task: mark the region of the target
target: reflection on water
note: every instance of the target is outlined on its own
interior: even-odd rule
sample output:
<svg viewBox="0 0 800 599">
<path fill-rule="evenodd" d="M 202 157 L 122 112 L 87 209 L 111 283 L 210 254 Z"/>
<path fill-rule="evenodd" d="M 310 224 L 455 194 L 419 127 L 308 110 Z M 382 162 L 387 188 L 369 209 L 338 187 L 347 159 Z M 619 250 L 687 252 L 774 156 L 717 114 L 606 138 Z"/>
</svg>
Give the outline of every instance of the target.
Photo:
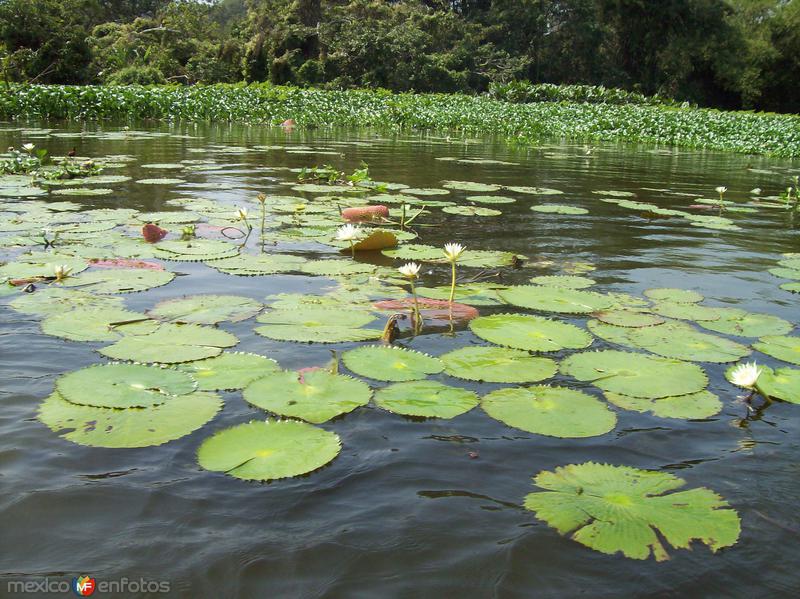
<svg viewBox="0 0 800 599">
<path fill-rule="evenodd" d="M 235 393 L 225 393 L 223 411 L 205 428 L 163 446 L 119 451 L 82 447 L 59 438 L 35 419 L 37 407 L 59 374 L 97 362 L 96 344 L 71 343 L 40 334 L 37 319 L 9 310 L 5 297 L 0 303 L 0 468 L 1 571 L 7 580 L 88 573 L 105 581 L 124 576 L 171 581 L 175 597 L 362 597 L 385 596 L 450 597 L 643 597 L 786 597 L 800 586 L 796 496 L 800 490 L 798 406 L 777 402 L 751 414 L 723 377 L 724 365 L 703 364 L 724 406 L 719 416 L 699 421 L 668 420 L 619 409 L 617 428 L 603 437 L 567 440 L 523 433 L 496 422 L 477 409 L 450 421 L 406 419 L 369 406 L 323 426 L 341 435 L 345 449 L 330 466 L 308 476 L 266 484 L 247 483 L 199 469 L 194 456 L 200 442 L 214 431 L 264 415 Z M 681 220 L 656 218 L 600 201 L 594 190 L 627 191 L 662 208 L 683 209 L 697 197 L 711 198 L 716 185 L 728 186 L 727 200 L 742 201 L 757 187 L 763 196 L 777 194 L 800 164 L 764 158 L 648 147 L 547 145 L 534 149 L 511 147 L 495 140 L 461 140 L 348 131 L 277 131 L 263 127 L 147 126 L 173 136 L 62 137 L 0 129 L 0 148 L 30 140 L 58 155 L 75 146 L 80 155 L 122 154 L 138 158 L 123 170 L 136 180 L 155 176 L 145 165 L 204 158 L 217 165 L 178 176 L 188 182 L 174 186 L 117 185 L 113 195 L 86 199 L 86 207 L 126 207 L 157 212 L 175 197 L 206 197 L 235 206 L 259 193 L 288 194 L 289 168 L 329 163 L 349 173 L 365 160 L 375 180 L 402 182 L 417 188 L 440 187 L 443 179 L 555 188 L 565 192 L 551 201 L 589 209 L 589 216 L 542 214 L 528 208 L 552 199 L 518 195 L 517 203 L 495 205 L 504 215 L 482 219 L 435 213 L 442 226 L 423 229 L 424 243 L 463 242 L 471 248 L 505 250 L 528 256 L 528 266 L 507 276 L 506 283 L 523 283 L 533 276 L 569 272 L 590 264 L 597 291 L 640 294 L 650 286 L 692 288 L 707 297 L 707 305 L 731 306 L 800 321 L 796 297 L 778 288 L 779 280 L 768 273 L 782 252 L 798 251 L 797 235 L 781 211 L 735 215 L 743 231 L 710 231 Z M 743 532 L 738 545 L 714 555 L 703 547 L 673 553 L 669 563 L 641 562 L 599 554 L 559 535 L 520 506 L 537 471 L 589 460 L 679 472 L 689 487 L 707 485 L 725 497 L 740 513 Z M 146 310 L 162 299 L 199 292 L 240 294 L 259 299 L 277 292 L 319 293 L 325 281 L 300 276 L 232 277 L 195 263 L 179 263 L 174 269 L 187 275 L 164 287 L 125 297 L 129 310 Z M 224 325 L 242 341 L 237 349 L 270 355 L 287 369 L 326 364 L 331 359 L 327 346 L 280 343 L 255 335 L 248 322 Z M 410 347 L 436 355 L 479 341 L 465 330 L 452 335 L 423 335 L 407 342 Z M 515 164 L 475 164 L 435 158 L 489 158 Z M 430 286 L 449 282 L 445 268 L 424 276 Z M 306 145 L 337 154 L 292 153 Z M 499 386 L 473 384 L 482 395 Z M 757 353 L 758 362 L 777 366 L 777 361 Z M 589 384 L 568 384 L 600 396 Z M 252 153 L 238 148 L 280 146 Z M 81 127 L 53 125 L 57 133 Z"/>
</svg>

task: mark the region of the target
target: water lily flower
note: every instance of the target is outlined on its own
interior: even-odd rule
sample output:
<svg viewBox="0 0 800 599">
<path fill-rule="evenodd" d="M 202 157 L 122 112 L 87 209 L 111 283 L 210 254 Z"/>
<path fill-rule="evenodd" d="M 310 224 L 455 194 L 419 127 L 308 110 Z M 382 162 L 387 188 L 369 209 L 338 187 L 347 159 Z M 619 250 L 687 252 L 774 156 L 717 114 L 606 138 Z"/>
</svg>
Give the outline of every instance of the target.
<svg viewBox="0 0 800 599">
<path fill-rule="evenodd" d="M 723 186 L 719 186 L 715 188 L 715 190 L 716 192 L 721 195 L 727 192 L 727 187 Z"/>
<path fill-rule="evenodd" d="M 346 224 L 339 228 L 336 233 L 336 239 L 340 241 L 348 241 L 350 245 L 352 258 L 355 258 L 355 247 L 353 241 L 359 237 L 361 233 L 361 229 L 351 224 Z"/>
<path fill-rule="evenodd" d="M 730 376 L 731 382 L 736 385 L 744 388 L 751 389 L 755 389 L 758 379 L 763 372 L 763 368 L 759 368 L 755 362 L 750 363 L 739 364 L 731 371 Z"/>
<path fill-rule="evenodd" d="M 30 153 L 34 150 L 35 146 L 35 144 L 31 143 L 27 143 L 22 145 L 22 149 L 27 152 Z"/>
<path fill-rule="evenodd" d="M 406 264 L 398 269 L 401 275 L 412 280 L 418 277 L 421 266 L 413 262 Z"/>
<path fill-rule="evenodd" d="M 444 252 L 446 257 L 451 263 L 455 263 L 458 259 L 465 249 L 463 246 L 457 243 L 447 243 L 444 247 Z"/>
<path fill-rule="evenodd" d="M 247 221 L 248 212 L 247 208 L 243 207 L 239 207 L 241 208 L 237 208 L 237 213 L 236 211 L 237 219 L 238 220 Z"/>
<path fill-rule="evenodd" d="M 56 265 L 54 269 L 55 281 L 59 282 L 66 278 L 72 272 L 72 268 L 62 264 L 63 265 Z"/>
</svg>

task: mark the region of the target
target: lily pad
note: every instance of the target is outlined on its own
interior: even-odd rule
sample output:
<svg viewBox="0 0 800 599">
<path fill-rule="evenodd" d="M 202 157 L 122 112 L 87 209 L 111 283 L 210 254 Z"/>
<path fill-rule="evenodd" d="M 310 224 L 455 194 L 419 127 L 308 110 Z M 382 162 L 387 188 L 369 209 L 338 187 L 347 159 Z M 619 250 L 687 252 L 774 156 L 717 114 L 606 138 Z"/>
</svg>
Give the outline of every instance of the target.
<svg viewBox="0 0 800 599">
<path fill-rule="evenodd" d="M 393 413 L 411 416 L 449 419 L 464 413 L 478 405 L 480 400 L 476 393 L 465 389 L 446 385 L 439 382 L 426 380 L 395 383 L 377 391 L 375 397 L 375 403 L 382 408 Z"/>
<path fill-rule="evenodd" d="M 154 249 L 156 257 L 168 260 L 183 261 L 199 261 L 216 260 L 236 256 L 239 252 L 239 247 L 224 241 L 209 239 L 195 239 L 190 241 L 184 241 L 176 240 L 159 242 Z"/>
<path fill-rule="evenodd" d="M 630 329 L 626 336 L 634 345 L 665 357 L 683 360 L 720 363 L 734 362 L 750 354 L 751 350 L 747 347 L 732 340 L 697 331 L 687 324 L 676 322 L 670 322 L 659 326 L 634 329 Z"/>
<path fill-rule="evenodd" d="M 198 463 L 207 470 L 222 472 L 244 480 L 272 480 L 302 475 L 313 471 L 332 461 L 341 451 L 341 442 L 337 435 L 306 423 L 290 420 L 268 420 L 263 422 L 255 421 L 225 429 L 205 440 L 198 450 Z"/>
<path fill-rule="evenodd" d="M 280 371 L 272 373 L 255 381 L 244 390 L 244 399 L 254 405 L 278 415 L 295 418 L 318 424 L 367 404 L 372 394 L 371 388 L 363 382 L 345 375 L 334 374 L 326 370 L 321 369 L 305 372 L 301 375 L 295 371 Z"/>
<path fill-rule="evenodd" d="M 704 328 L 724 334 L 746 337 L 761 337 L 771 335 L 787 335 L 795 326 L 791 323 L 774 315 L 755 313 L 750 313 L 740 310 L 724 312 L 720 319 L 710 322 L 706 321 L 697 323 Z"/>
<path fill-rule="evenodd" d="M 646 312 L 634 310 L 619 309 L 598 312 L 593 315 L 598 320 L 604 323 L 618 327 L 635 328 L 660 325 L 664 323 L 665 319 L 659 316 Z"/>
<path fill-rule="evenodd" d="M 52 430 L 71 442 L 87 446 L 113 448 L 133 448 L 159 445 L 187 435 L 210 421 L 222 407 L 222 402 L 216 394 L 201 391 L 175 397 L 164 403 L 147 408 L 116 409 L 74 404 L 62 398 L 58 393 L 54 393 L 45 400 L 39 408 L 38 418 Z"/>
<path fill-rule="evenodd" d="M 533 195 L 560 195 L 565 192 L 556 189 L 539 187 L 519 186 L 509 186 L 504 189 L 517 193 Z"/>
<path fill-rule="evenodd" d="M 469 326 L 473 333 L 479 337 L 496 344 L 528 351 L 559 351 L 566 348 L 573 349 L 581 349 L 589 346 L 592 341 L 591 335 L 574 325 L 555 321 L 537 316 L 514 314 L 498 314 L 475 319 L 470 322 Z"/>
<path fill-rule="evenodd" d="M 153 363 L 174 364 L 213 357 L 219 355 L 223 349 L 236 345 L 238 339 L 230 333 L 214 328 L 191 324 L 161 324 L 158 329 L 151 333 L 143 335 L 129 335 L 113 344 L 98 350 L 101 354 L 114 359 Z"/>
<path fill-rule="evenodd" d="M 254 381 L 275 372 L 279 369 L 277 362 L 270 358 L 256 354 L 239 352 L 224 352 L 218 356 L 178 365 L 177 369 L 191 375 L 197 382 L 199 390 L 210 391 L 217 391 L 242 389 Z"/>
<path fill-rule="evenodd" d="M 722 408 L 722 404 L 717 396 L 705 389 L 697 393 L 653 399 L 649 398 L 641 398 L 606 392 L 605 396 L 608 401 L 621 408 L 644 413 L 649 412 L 657 416 L 665 418 L 688 419 L 704 419 L 718 414 Z"/>
<path fill-rule="evenodd" d="M 441 209 L 444 213 L 466 216 L 476 216 L 481 217 L 494 216 L 498 216 L 502 214 L 502 211 L 478 206 L 463 206 L 447 206 Z"/>
<path fill-rule="evenodd" d="M 158 323 L 149 319 L 146 315 L 118 308 L 80 308 L 50 315 L 41 322 L 42 331 L 46 334 L 74 341 L 92 342 L 113 341 L 120 339 L 124 334 L 145 334 L 153 331 L 158 327 Z"/>
<path fill-rule="evenodd" d="M 570 289 L 583 289 L 594 285 L 596 281 L 587 277 L 568 275 L 553 275 L 549 276 L 539 276 L 531 278 L 530 282 L 536 285 L 551 287 Z"/>
<path fill-rule="evenodd" d="M 779 336 L 769 335 L 763 337 L 753 344 L 753 348 L 761 352 L 783 361 L 798 365 L 800 365 L 800 337 L 794 336 Z"/>
<path fill-rule="evenodd" d="M 512 427 L 538 434 L 563 438 L 578 438 L 602 435 L 612 430 L 616 424 L 616 415 L 602 402 L 580 391 L 560 387 L 540 386 L 524 388 L 506 388 L 491 392 L 483 398 L 481 406 L 490 416 Z"/>
<path fill-rule="evenodd" d="M 84 291 L 102 294 L 131 293 L 144 291 L 156 287 L 165 285 L 174 279 L 175 274 L 171 272 L 146 269 L 130 268 L 123 268 L 119 269 L 105 269 L 91 270 L 74 277 L 69 277 L 63 280 L 61 284 L 65 287 L 78 288 Z"/>
<path fill-rule="evenodd" d="M 123 299 L 116 297 L 99 296 L 88 292 L 57 287 L 53 287 L 45 289 L 39 289 L 33 293 L 24 293 L 10 303 L 11 307 L 19 312 L 44 316 L 55 315 L 77 309 L 123 309 Z"/>
<path fill-rule="evenodd" d="M 467 201 L 472 202 L 483 204 L 501 204 L 512 203 L 517 202 L 515 198 L 505 196 L 487 195 L 474 195 L 465 197 Z"/>
<path fill-rule="evenodd" d="M 256 276 L 288 272 L 299 271 L 307 261 L 304 257 L 282 254 L 263 254 L 259 255 L 241 254 L 233 257 L 211 260 L 208 265 L 224 273 L 239 276 Z"/>
<path fill-rule="evenodd" d="M 558 368 L 556 362 L 549 358 L 532 356 L 529 352 L 523 350 L 494 347 L 474 346 L 476 347 L 463 347 L 440 356 L 446 367 L 446 372 L 452 376 L 468 380 L 498 383 L 516 383 L 537 382 L 552 377 L 556 373 Z"/>
<path fill-rule="evenodd" d="M 254 299 L 240 296 L 228 295 L 196 295 L 187 297 L 172 299 L 161 302 L 148 312 L 150 316 L 161 320 L 210 325 L 225 321 L 238 322 L 252 317 L 262 309 L 262 304 Z"/>
<path fill-rule="evenodd" d="M 487 193 L 499 191 L 502 187 L 500 185 L 492 184 L 487 184 L 475 182 L 461 181 L 444 181 L 441 187 L 451 190 L 455 190 L 471 192 Z"/>
<path fill-rule="evenodd" d="M 468 305 L 481 306 L 488 306 L 501 305 L 505 303 L 497 294 L 498 290 L 507 288 L 507 286 L 487 283 L 473 283 L 467 284 L 457 285 L 454 300 L 454 301 Z M 419 287 L 416 289 L 418 296 L 439 300 L 449 300 L 450 286 L 432 287 Z"/>
<path fill-rule="evenodd" d="M 672 288 L 654 288 L 645 290 L 644 295 L 653 300 L 661 302 L 682 303 L 697 303 L 704 299 L 702 295 L 694 291 Z"/>
<path fill-rule="evenodd" d="M 383 332 L 378 329 L 365 329 L 359 328 L 374 321 L 376 316 L 362 310 L 340 310 L 324 307 L 298 306 L 292 309 L 275 310 L 260 315 L 257 320 L 265 325 L 255 328 L 256 333 L 272 339 L 289 341 L 327 343 L 362 341 L 379 338 Z"/>
<path fill-rule="evenodd" d="M 56 267 L 63 266 L 69 269 L 73 275 L 86 269 L 89 264 L 85 259 L 66 254 L 42 252 L 32 252 L 20 256 L 15 260 L 0 267 L 0 280 L 5 278 L 18 279 L 23 279 L 41 277 L 53 277 Z"/>
<path fill-rule="evenodd" d="M 588 214 L 589 211 L 583 208 L 572 206 L 557 204 L 544 204 L 531 207 L 532 211 L 543 213 L 549 213 L 567 215 L 579 215 Z"/>
<path fill-rule="evenodd" d="M 725 313 L 725 309 L 709 307 L 691 303 L 658 302 L 654 305 L 653 312 L 668 318 L 697 321 L 718 321 Z"/>
<path fill-rule="evenodd" d="M 598 293 L 586 291 L 530 285 L 514 286 L 498 292 L 499 296 L 508 303 L 521 307 L 539 311 L 575 314 L 588 313 L 604 310 L 613 304 L 613 299 Z"/>
<path fill-rule="evenodd" d="M 63 375 L 56 382 L 56 390 L 62 398 L 75 404 L 112 408 L 149 407 L 163 403 L 175 397 L 193 392 L 196 388 L 196 382 L 186 373 L 171 369 L 135 364 L 109 364 L 91 366 Z"/>
<path fill-rule="evenodd" d="M 677 360 L 613 350 L 586 352 L 571 355 L 562 362 L 560 369 L 563 374 L 571 376 L 581 381 L 591 382 L 604 391 L 637 397 L 654 399 L 695 393 L 703 390 L 708 382 L 705 372 L 697 365 Z"/>
<path fill-rule="evenodd" d="M 393 346 L 378 346 L 374 345 L 354 349 L 346 352 L 342 356 L 343 364 L 350 370 L 355 373 L 368 378 L 384 381 L 406 381 L 422 379 L 431 374 L 436 374 L 444 371 L 444 363 L 440 360 L 426 354 Z"/>
<path fill-rule="evenodd" d="M 628 558 L 647 560 L 651 555 L 658 561 L 668 560 L 669 556 L 661 540 L 677 549 L 689 549 L 692 541 L 700 541 L 715 551 L 735 544 L 740 534 L 740 521 L 737 513 L 719 495 L 704 487 L 683 491 L 675 491 L 685 484 L 684 480 L 667 473 L 590 462 L 559 467 L 554 471 L 541 471 L 534 479 L 534 484 L 546 491 L 530 493 L 525 499 L 524 506 L 563 535 L 570 534 L 572 539 L 592 549 L 608 554 L 620 552 Z"/>
</svg>

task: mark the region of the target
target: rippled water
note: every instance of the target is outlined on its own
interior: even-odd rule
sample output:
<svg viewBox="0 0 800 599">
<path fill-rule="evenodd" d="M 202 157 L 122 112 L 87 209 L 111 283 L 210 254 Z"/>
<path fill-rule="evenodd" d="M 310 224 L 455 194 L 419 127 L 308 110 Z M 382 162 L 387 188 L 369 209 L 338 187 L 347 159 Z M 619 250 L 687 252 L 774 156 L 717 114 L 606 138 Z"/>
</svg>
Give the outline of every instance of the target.
<svg viewBox="0 0 800 599">
<path fill-rule="evenodd" d="M 703 364 L 724 407 L 719 415 L 704 421 L 682 421 L 617 410 L 618 424 L 610 434 L 586 439 L 558 439 L 520 432 L 490 418 L 478 408 L 449 421 L 408 419 L 368 406 L 322 426 L 341 435 L 344 451 L 328 466 L 308 476 L 263 485 L 201 470 L 195 456 L 198 445 L 214 431 L 264 415 L 235 393 L 224 393 L 224 408 L 211 423 L 188 436 L 159 447 L 120 450 L 85 447 L 63 440 L 36 419 L 37 404 L 51 392 L 57 375 L 98 362 L 97 344 L 73 343 L 41 334 L 37 318 L 12 311 L 6 298 L 0 300 L 0 527 L 2 534 L 0 596 L 8 595 L 7 580 L 66 579 L 84 572 L 106 581 L 123 577 L 169 581 L 173 597 L 782 597 L 800 589 L 800 528 L 797 497 L 800 492 L 800 406 L 778 402 L 749 420 L 736 391 L 723 378 L 724 365 Z M 433 188 L 450 179 L 557 188 L 566 193 L 552 200 L 588 208 L 587 217 L 533 213 L 528 206 L 551 199 L 520 196 L 515 204 L 498 205 L 503 217 L 480 219 L 439 214 L 430 220 L 445 225 L 421 231 L 424 244 L 458 240 L 472 248 L 508 250 L 529 256 L 528 266 L 505 276 L 515 284 L 583 261 L 595 265 L 596 290 L 638 294 L 652 286 L 676 286 L 701 292 L 709 305 L 735 306 L 800 322 L 796 296 L 778 288 L 780 280 L 767 273 L 783 252 L 800 251 L 798 237 L 781 211 L 735 216 L 743 231 L 709 231 L 679 219 L 650 219 L 599 200 L 592 190 L 631 190 L 639 201 L 683 209 L 697 196 L 713 197 L 714 186 L 727 185 L 729 199 L 742 200 L 757 186 L 767 195 L 778 193 L 800 164 L 757 157 L 644 147 L 553 145 L 521 150 L 490 139 L 469 141 L 355 132 L 283 132 L 264 128 L 148 126 L 151 130 L 189 134 L 133 140 L 71 139 L 0 130 L 0 148 L 32 140 L 58 154 L 76 145 L 81 155 L 131 154 L 139 159 L 125 171 L 136 179 L 155 175 L 137 164 L 209 158 L 227 166 L 224 170 L 183 176 L 189 183 L 166 189 L 128 183 L 115 186 L 114 196 L 87 199 L 86 205 L 158 210 L 170 197 L 196 195 L 235 204 L 260 192 L 287 193 L 278 180 L 294 176 L 286 171 L 256 172 L 254 166 L 295 167 L 330 162 L 348 172 L 366 160 L 375 179 Z M 703 546 L 673 553 L 670 562 L 638 561 L 598 553 L 561 536 L 521 506 L 535 473 L 558 466 L 591 460 L 675 472 L 693 486 L 708 486 L 726 498 L 742 517 L 740 543 L 715 555 Z M 283 291 L 316 292 L 327 280 L 289 275 L 248 278 L 229 277 L 201 264 L 178 263 L 173 270 L 188 274 L 165 287 L 125 297 L 128 308 L 143 311 L 162 299 L 190 293 L 233 293 L 257 298 Z M 254 335 L 252 321 L 221 325 L 241 339 L 237 349 L 266 354 L 288 369 L 324 364 L 330 359 L 329 346 L 282 343 Z M 281 150 L 226 155 L 211 146 L 270 144 L 332 146 L 344 156 L 291 154 Z M 434 334 L 403 340 L 404 345 L 436 355 L 479 340 L 466 330 L 452 337 Z M 433 160 L 445 156 L 496 158 L 518 165 L 479 165 Z M 447 270 L 437 267 L 425 282 L 446 283 Z M 599 397 L 598 389 L 570 379 L 568 385 Z M 459 383 L 485 393 L 498 386 Z M 224 184 L 220 190 L 195 187 L 208 182 Z M 780 364 L 756 352 L 759 363 Z M 58 132 L 76 128 L 54 123 Z"/>
</svg>

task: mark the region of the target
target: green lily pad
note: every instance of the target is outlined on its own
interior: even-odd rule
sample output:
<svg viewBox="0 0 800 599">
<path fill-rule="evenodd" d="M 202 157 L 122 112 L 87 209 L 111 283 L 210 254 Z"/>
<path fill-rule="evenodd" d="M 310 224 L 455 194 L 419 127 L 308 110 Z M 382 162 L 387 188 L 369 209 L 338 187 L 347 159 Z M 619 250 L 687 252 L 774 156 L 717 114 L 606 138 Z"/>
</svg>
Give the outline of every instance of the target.
<svg viewBox="0 0 800 599">
<path fill-rule="evenodd" d="M 310 275 L 323 276 L 330 276 L 369 273 L 375 272 L 376 267 L 371 264 L 355 262 L 349 259 L 329 259 L 325 260 L 316 260 L 308 261 L 301 266 L 301 271 Z"/>
<path fill-rule="evenodd" d="M 209 239 L 194 239 L 190 241 L 171 240 L 161 241 L 153 247 L 155 256 L 166 260 L 185 261 L 199 261 L 216 260 L 236 256 L 239 252 L 239 248 L 235 245 L 224 241 Z"/>
<path fill-rule="evenodd" d="M 560 195 L 565 192 L 556 189 L 539 187 L 519 186 L 509 186 L 504 189 L 517 193 L 533 195 Z"/>
<path fill-rule="evenodd" d="M 602 435 L 612 430 L 616 424 L 616 415 L 602 402 L 580 391 L 560 387 L 540 386 L 534 386 L 526 388 L 506 388 L 491 392 L 483 398 L 481 406 L 490 416 L 512 427 L 538 434 L 563 438 L 578 438 Z"/>
<path fill-rule="evenodd" d="M 484 204 L 501 204 L 512 203 L 517 202 L 515 198 L 505 196 L 485 195 L 474 195 L 465 197 L 467 201 L 472 202 Z"/>
<path fill-rule="evenodd" d="M 355 373 L 368 378 L 384 381 L 406 381 L 422 379 L 431 374 L 436 374 L 444 371 L 444 363 L 437 358 L 418 352 L 393 346 L 380 346 L 374 345 L 354 349 L 346 352 L 342 356 L 343 364 L 350 370 Z"/>
<path fill-rule="evenodd" d="M 57 287 L 52 287 L 45 289 L 39 289 L 32 293 L 22 294 L 10 303 L 11 307 L 21 313 L 45 316 L 61 314 L 76 309 L 94 309 L 98 310 L 111 309 L 123 309 L 123 299 L 116 297 L 99 296 L 88 292 Z"/>
<path fill-rule="evenodd" d="M 196 390 L 196 382 L 186 373 L 172 369 L 134 364 L 109 364 L 91 366 L 63 375 L 56 382 L 56 390 L 62 398 L 75 404 L 111 408 L 149 407 L 167 402 L 176 396 L 188 394 Z"/>
<path fill-rule="evenodd" d="M 272 339 L 289 341 L 327 343 L 362 341 L 380 338 L 383 330 L 359 328 L 374 321 L 376 316 L 362 310 L 344 310 L 325 307 L 305 306 L 298 306 L 291 309 L 274 310 L 260 315 L 257 320 L 265 325 L 255 328 L 256 333 Z"/>
<path fill-rule="evenodd" d="M 794 336 L 781 336 L 769 335 L 761 338 L 753 344 L 753 348 L 761 352 L 783 361 L 798 365 L 800 365 L 800 337 Z"/>
<path fill-rule="evenodd" d="M 698 293 L 693 291 L 673 288 L 654 288 L 645 290 L 644 295 L 653 300 L 660 302 L 683 303 L 696 303 L 704 300 L 703 296 Z"/>
<path fill-rule="evenodd" d="M 86 271 L 77 276 L 64 279 L 61 284 L 65 287 L 78 288 L 83 291 L 101 294 L 130 293 L 139 292 L 165 285 L 172 281 L 175 277 L 174 273 L 164 270 L 139 269 L 135 268 L 112 268 Z"/>
<path fill-rule="evenodd" d="M 695 393 L 705 389 L 708 382 L 705 372 L 697 365 L 677 360 L 613 350 L 605 350 L 596 352 L 585 352 L 571 355 L 562 362 L 560 369 L 563 374 L 571 376 L 581 381 L 591 382 L 604 391 L 637 397 L 654 399 Z"/>
<path fill-rule="evenodd" d="M 228 295 L 197 295 L 172 299 L 161 302 L 148 312 L 151 317 L 163 320 L 199 324 L 216 324 L 223 321 L 238 322 L 252 317 L 262 309 L 262 304 L 254 299 L 240 296 Z"/>
<path fill-rule="evenodd" d="M 593 285 L 597 282 L 587 277 L 568 275 L 553 275 L 549 276 L 539 276 L 531 278 L 530 282 L 536 285 L 550 287 L 570 289 L 583 289 Z"/>
<path fill-rule="evenodd" d="M 568 215 L 579 215 L 588 214 L 589 211 L 583 208 L 572 206 L 557 204 L 545 204 L 543 205 L 532 206 L 530 209 L 535 212 Z"/>
<path fill-rule="evenodd" d="M 781 289 L 794 293 L 800 293 L 800 282 L 795 283 L 785 283 L 780 285 Z"/>
<path fill-rule="evenodd" d="M 788 367 L 773 369 L 764 366 L 761 374 L 758 379 L 758 390 L 772 399 L 778 399 L 795 404 L 800 404 L 800 370 Z M 730 379 L 729 375 L 730 369 L 726 374 L 726 378 Z"/>
<path fill-rule="evenodd" d="M 174 178 L 149 178 L 145 179 L 140 179 L 135 182 L 139 184 L 150 185 L 173 185 L 185 183 L 186 181 L 182 179 Z"/>
<path fill-rule="evenodd" d="M 649 398 L 642 398 L 606 392 L 605 396 L 608 401 L 621 408 L 644 413 L 649 412 L 657 416 L 665 418 L 688 419 L 704 419 L 718 414 L 722 408 L 722 404 L 717 396 L 705 389 L 697 393 L 653 399 Z"/>
<path fill-rule="evenodd" d="M 112 344 L 97 351 L 113 359 L 153 363 L 175 364 L 208 358 L 219 355 L 223 349 L 236 345 L 238 339 L 230 333 L 214 328 L 191 324 L 161 324 L 158 329 L 151 333 L 143 335 L 129 335 Z"/>
<path fill-rule="evenodd" d="M 299 271 L 308 260 L 298 256 L 278 254 L 263 254 L 259 255 L 241 254 L 233 257 L 211 260 L 208 265 L 224 273 L 239 276 L 256 276 L 288 272 Z"/>
<path fill-rule="evenodd" d="M 800 270 L 780 267 L 781 268 L 775 268 L 769 269 L 769 272 L 775 276 L 782 278 L 797 280 L 800 280 Z"/>
<path fill-rule="evenodd" d="M 558 368 L 556 362 L 549 358 L 538 357 L 530 355 L 527 351 L 497 347 L 474 346 L 476 347 L 463 347 L 440 356 L 446 367 L 446 372 L 452 376 L 468 380 L 498 383 L 516 383 L 537 382 L 552 377 L 556 373 Z"/>
<path fill-rule="evenodd" d="M 149 319 L 143 314 L 118 308 L 81 308 L 53 314 L 44 319 L 41 324 L 42 331 L 46 334 L 74 341 L 92 342 L 113 341 L 120 339 L 124 334 L 145 334 L 153 331 L 158 327 L 158 323 Z"/>
<path fill-rule="evenodd" d="M 740 310 L 723 312 L 721 319 L 710 322 L 706 321 L 697 323 L 704 328 L 724 334 L 746 337 L 761 337 L 771 335 L 787 335 L 795 326 L 791 323 L 774 315 L 755 313 L 750 313 Z"/>
<path fill-rule="evenodd" d="M 492 184 L 487 184 L 475 182 L 461 181 L 445 181 L 442 185 L 443 188 L 470 192 L 487 193 L 499 191 L 502 187 L 500 185 Z"/>
<path fill-rule="evenodd" d="M 85 259 L 66 254 L 42 252 L 32 252 L 20 256 L 15 260 L 0 267 L 0 280 L 5 278 L 18 279 L 23 279 L 41 277 L 53 277 L 56 267 L 63 266 L 70 269 L 72 275 L 79 273 L 87 268 L 89 264 Z"/>
<path fill-rule="evenodd" d="M 725 308 L 716 308 L 690 303 L 658 302 L 654 305 L 653 312 L 662 316 L 669 318 L 697 321 L 715 321 L 720 319 L 725 313 Z"/>
<path fill-rule="evenodd" d="M 476 306 L 488 306 L 501 305 L 505 303 L 497 294 L 498 290 L 507 288 L 507 286 L 487 283 L 473 283 L 457 285 L 454 300 L 456 302 Z M 451 287 L 448 285 L 434 288 L 426 287 L 416 287 L 417 294 L 421 297 L 440 300 L 449 300 Z"/>
<path fill-rule="evenodd" d="M 573 349 L 581 349 L 589 346 L 592 341 L 591 335 L 574 325 L 555 321 L 537 316 L 514 314 L 498 314 L 493 316 L 480 317 L 470 321 L 469 326 L 473 333 L 479 337 L 495 344 L 530 351 L 559 351 L 566 348 Z"/>
<path fill-rule="evenodd" d="M 682 360 L 721 363 L 733 362 L 750 354 L 751 350 L 747 347 L 734 341 L 713 335 L 697 331 L 687 324 L 676 322 L 670 322 L 658 326 L 633 329 L 629 329 L 627 337 L 636 346 L 662 356 Z"/>
<path fill-rule="evenodd" d="M 444 258 L 442 248 L 421 244 L 404 244 L 396 248 L 381 251 L 384 255 L 398 259 L 405 260 L 430 261 Z"/>
<path fill-rule="evenodd" d="M 87 446 L 113 448 L 133 448 L 159 445 L 186 436 L 212 419 L 223 405 L 216 393 L 196 392 L 176 397 L 154 407 L 119 409 L 77 405 L 65 400 L 57 393 L 53 393 L 39 407 L 38 418 L 52 430 L 71 442 Z"/>
<path fill-rule="evenodd" d="M 513 305 L 539 311 L 576 314 L 596 312 L 610 307 L 613 303 L 612 299 L 598 293 L 578 290 L 530 285 L 514 286 L 498 292 L 500 298 Z"/>
<path fill-rule="evenodd" d="M 275 360 L 257 354 L 238 352 L 223 352 L 219 356 L 178 365 L 177 369 L 189 374 L 197 381 L 199 390 L 210 391 L 217 391 L 242 389 L 254 381 L 278 370 L 279 366 Z"/>
<path fill-rule="evenodd" d="M 245 480 L 273 480 L 301 475 L 314 471 L 332 461 L 341 451 L 341 443 L 338 435 L 306 423 L 290 420 L 268 420 L 250 422 L 225 429 L 205 440 L 198 450 L 198 464 L 207 470 L 221 472 Z"/>
<path fill-rule="evenodd" d="M 534 479 L 534 484 L 546 491 L 528 494 L 523 505 L 563 535 L 569 534 L 572 539 L 592 549 L 608 554 L 620 552 L 627 557 L 644 560 L 653 555 L 657 561 L 668 560 L 669 556 L 661 540 L 677 549 L 689 549 L 692 541 L 698 540 L 715 551 L 735 544 L 740 534 L 740 521 L 737 513 L 716 493 L 704 487 L 676 492 L 686 482 L 670 473 L 641 470 L 629 467 L 588 462 L 560 467 L 553 471 L 542 471 Z"/>
<path fill-rule="evenodd" d="M 664 323 L 665 319 L 651 313 L 642 311 L 621 309 L 602 311 L 594 314 L 595 318 L 600 321 L 609 325 L 628 328 L 635 328 L 660 325 Z"/>
<path fill-rule="evenodd" d="M 476 393 L 465 389 L 450 386 L 434 381 L 420 380 L 392 384 L 377 391 L 375 397 L 375 403 L 382 408 L 393 413 L 411 416 L 449 419 L 467 412 L 479 404 L 479 398 Z"/>
<path fill-rule="evenodd" d="M 478 206 L 467 206 L 463 205 L 461 206 L 447 206 L 441 209 L 444 213 L 466 216 L 477 216 L 481 217 L 494 216 L 498 216 L 502 214 L 502 211 Z"/>
<path fill-rule="evenodd" d="M 367 404 L 372 394 L 371 388 L 363 382 L 345 375 L 333 374 L 325 369 L 304 372 L 301 377 L 296 371 L 280 371 L 272 373 L 251 383 L 244 391 L 244 399 L 254 405 L 278 415 L 295 418 L 318 424 Z"/>
</svg>

